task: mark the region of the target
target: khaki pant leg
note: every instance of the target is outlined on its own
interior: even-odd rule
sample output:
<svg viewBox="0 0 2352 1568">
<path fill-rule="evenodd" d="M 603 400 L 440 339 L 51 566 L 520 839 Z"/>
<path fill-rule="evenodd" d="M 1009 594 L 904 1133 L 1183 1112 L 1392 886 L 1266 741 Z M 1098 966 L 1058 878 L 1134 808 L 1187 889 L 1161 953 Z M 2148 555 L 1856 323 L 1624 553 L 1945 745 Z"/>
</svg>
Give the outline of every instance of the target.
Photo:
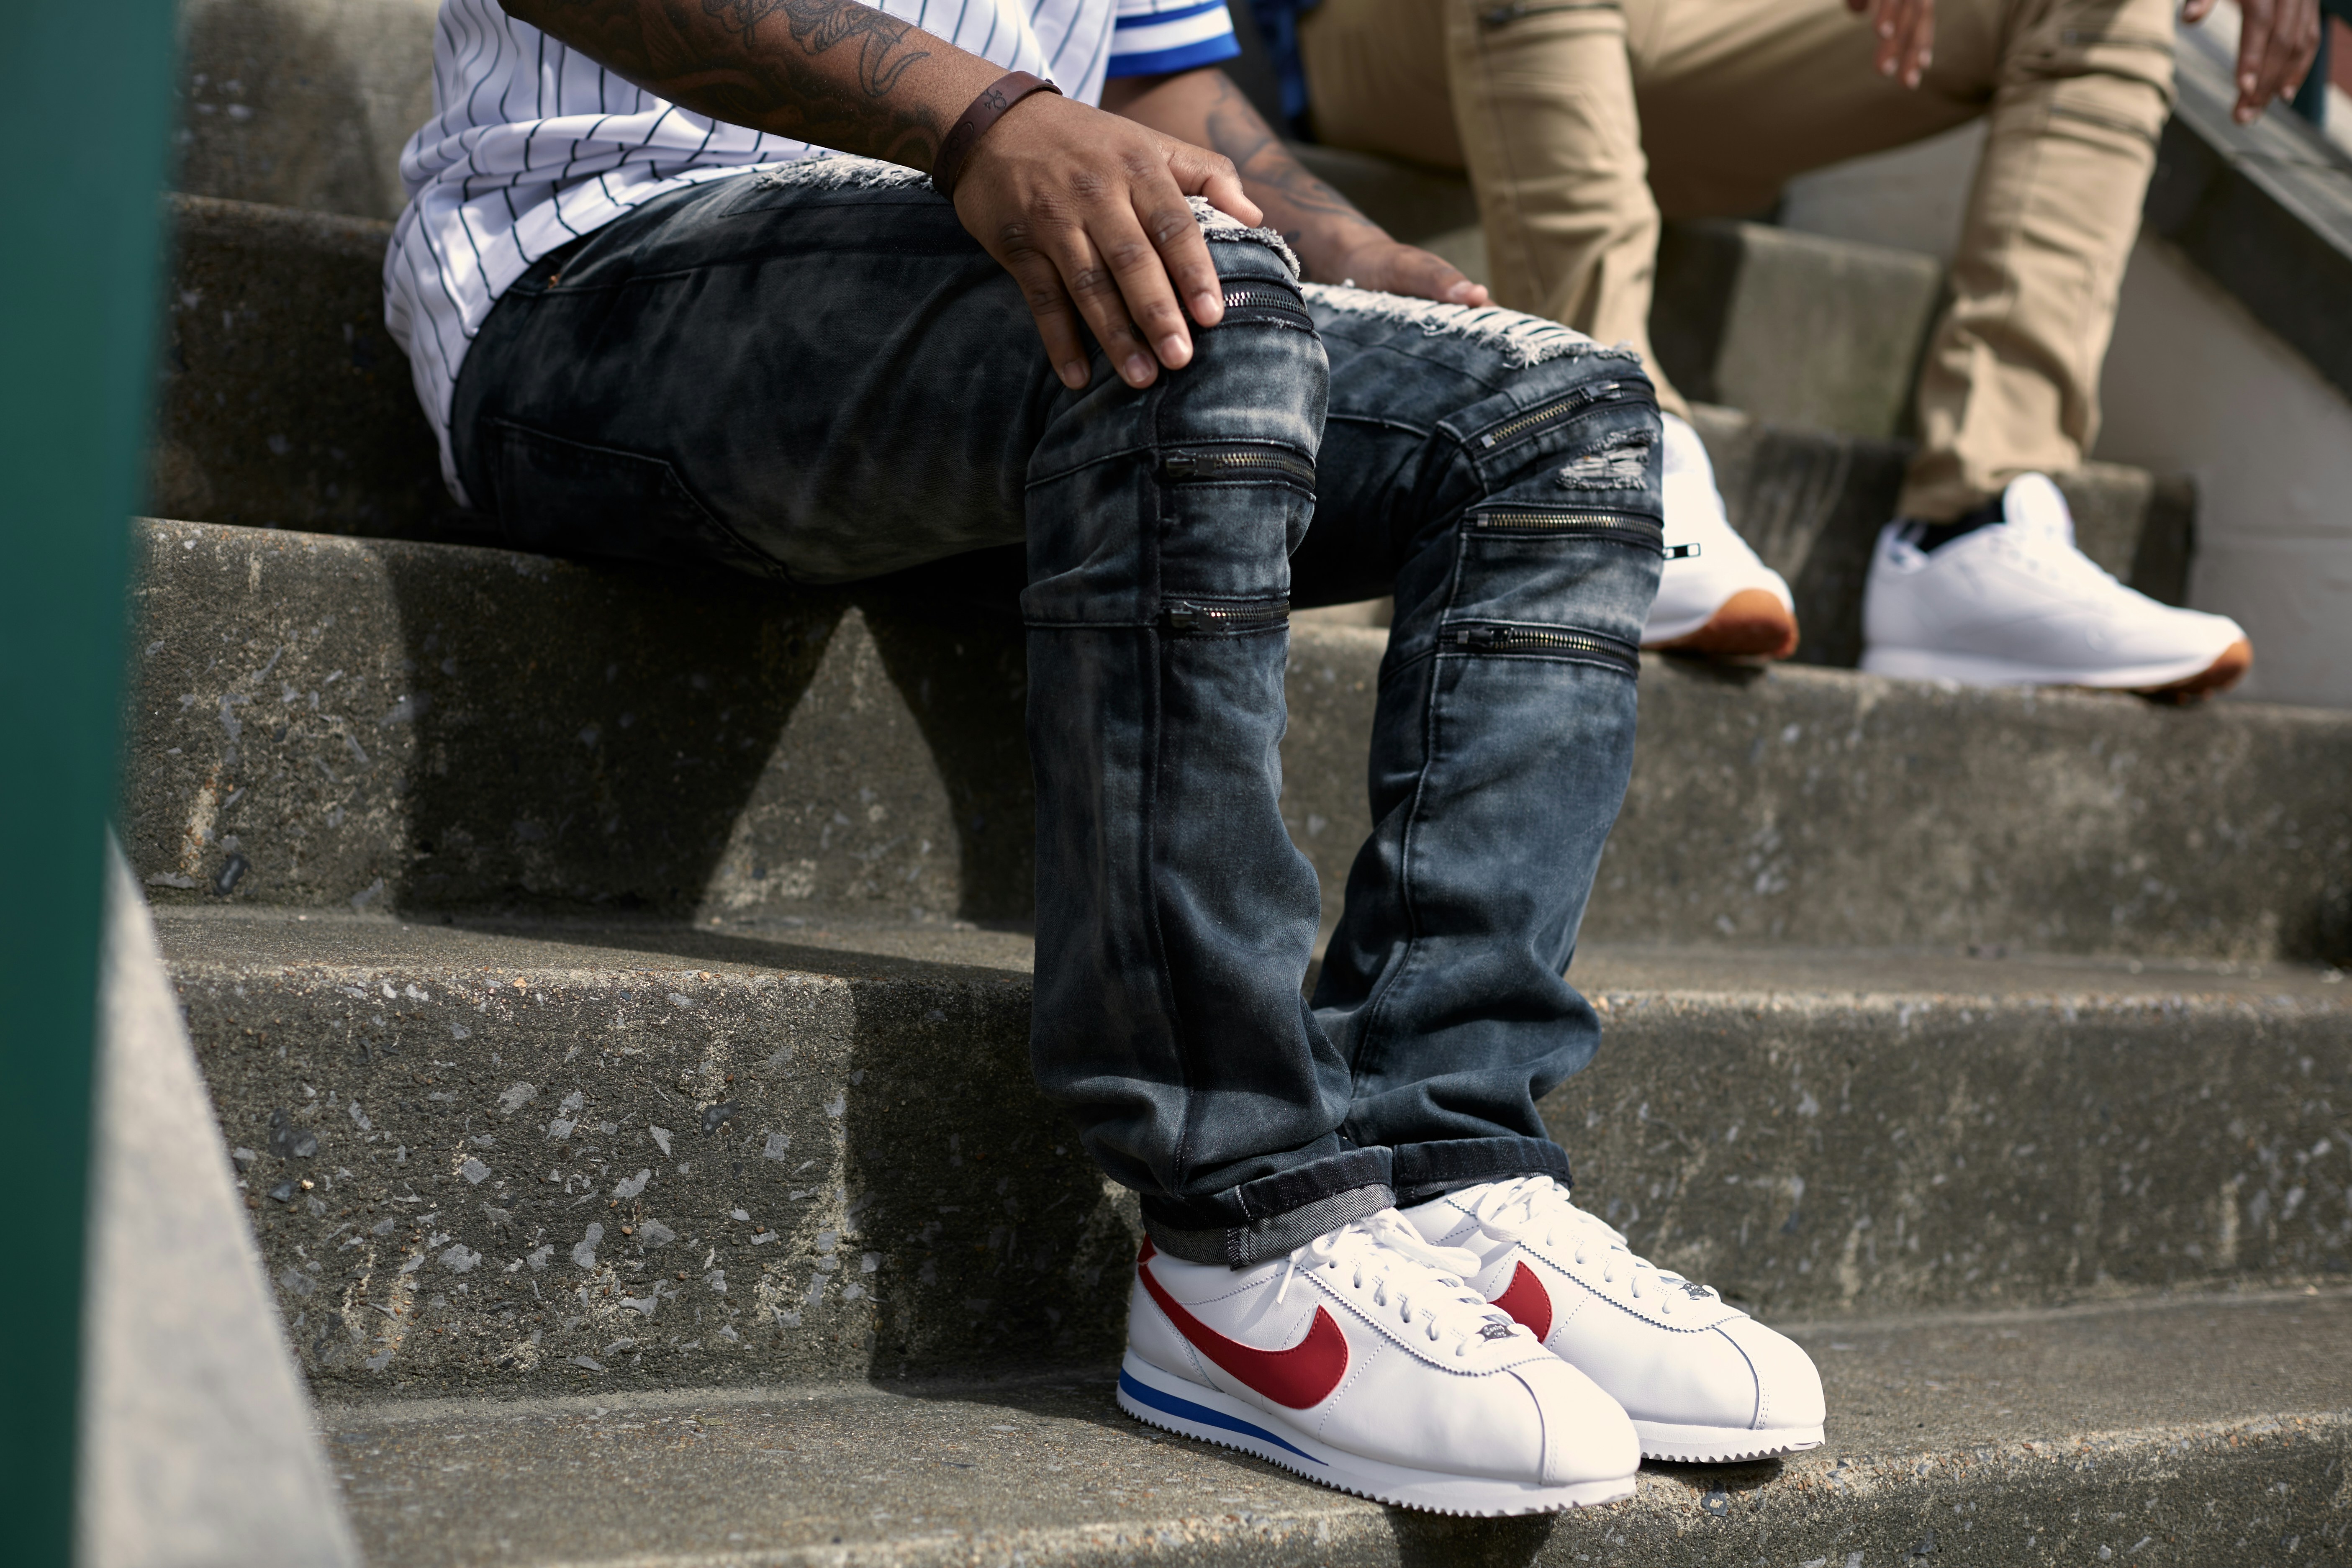
<svg viewBox="0 0 2352 1568">
<path fill-rule="evenodd" d="M 1629 49 L 1653 190 L 1667 217 L 1745 216 L 1770 208 L 1790 178 L 1831 163 L 1909 143 L 1953 128 L 1982 113 L 1993 98 L 1999 65 L 2002 15 L 2011 0 L 1939 0 L 1933 61 L 1918 89 L 1906 89 L 1874 69 L 1874 32 L 1839 0 L 1626 0 Z"/>
<path fill-rule="evenodd" d="M 1630 343 L 1643 354 L 1664 409 L 1687 416 L 1689 406 L 1655 362 L 1648 334 L 1660 217 L 1650 190 L 1625 38 L 1626 14 L 1620 5 L 1555 0 L 1444 0 L 1446 57 L 1463 154 L 1478 198 L 1494 295 L 1498 303 L 1560 321 L 1604 343 Z"/>
<path fill-rule="evenodd" d="M 1443 0 L 1323 0 L 1299 18 L 1299 46 L 1316 138 L 1324 144 L 1449 169 L 1464 167 L 1445 69 Z"/>
<path fill-rule="evenodd" d="M 2022 471 L 2062 471 L 2078 466 L 2097 437 L 2097 383 L 2171 91 L 2171 0 L 2036 0 L 2017 5 L 1952 279 L 1953 303 L 1933 335 L 1916 395 L 1923 440 L 1899 505 L 1903 515 L 1946 521 L 1994 494 Z"/>
</svg>

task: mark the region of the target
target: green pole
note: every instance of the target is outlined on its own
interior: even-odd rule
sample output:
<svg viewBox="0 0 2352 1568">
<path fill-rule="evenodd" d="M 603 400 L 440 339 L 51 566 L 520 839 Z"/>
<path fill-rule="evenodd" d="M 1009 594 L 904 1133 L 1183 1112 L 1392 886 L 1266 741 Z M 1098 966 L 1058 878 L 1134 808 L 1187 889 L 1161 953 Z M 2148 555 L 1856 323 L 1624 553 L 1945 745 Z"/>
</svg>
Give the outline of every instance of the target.
<svg viewBox="0 0 2352 1568">
<path fill-rule="evenodd" d="M 99 6 L 47 0 L 0 0 L 0 142 L 10 162 L 0 207 L 0 810 L 10 874 L 0 911 L 0 1146 L 9 1153 L 14 1246 L 25 1275 L 0 1300 L 0 1531 L 8 1562 L 28 1568 L 66 1568 L 71 1559 L 87 1166 L 105 826 L 114 807 L 129 516 L 139 504 L 159 268 L 160 205 L 172 104 L 173 13 L 165 0 Z"/>
</svg>

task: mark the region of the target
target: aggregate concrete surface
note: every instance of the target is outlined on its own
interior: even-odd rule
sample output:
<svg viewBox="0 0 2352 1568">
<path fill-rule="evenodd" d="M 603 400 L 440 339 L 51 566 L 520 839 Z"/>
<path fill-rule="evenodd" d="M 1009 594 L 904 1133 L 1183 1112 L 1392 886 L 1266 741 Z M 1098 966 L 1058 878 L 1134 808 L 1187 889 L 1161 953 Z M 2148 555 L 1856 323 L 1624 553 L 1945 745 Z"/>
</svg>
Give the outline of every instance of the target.
<svg viewBox="0 0 2352 1568">
<path fill-rule="evenodd" d="M 860 904 L 877 915 L 1025 920 L 1031 907 L 1034 798 L 1021 728 L 1025 680 L 1018 626 L 979 611 L 872 594 L 795 594 L 746 578 L 562 562 L 509 552 L 169 522 L 140 526 L 139 625 L 126 758 L 124 846 L 155 900 L 323 907 L 783 916 L 801 904 Z M 2253 962 L 2352 959 L 2352 715 L 2238 703 L 2176 712 L 2118 695 L 1952 689 L 1811 668 L 1738 669 L 1654 658 L 1645 664 L 1637 763 L 1586 921 L 1587 940 L 1831 946 L 1989 945 Z M 1293 634 L 1283 816 L 1321 879 L 1328 923 L 1370 822 L 1363 772 L 1384 636 L 1366 628 L 1300 627 Z"/>
<path fill-rule="evenodd" d="M 157 921 L 292 1338 L 314 1383 L 351 1394 L 616 1389 L 930 1372 L 1112 1352 L 1136 1226 L 1131 1197 L 1105 1186 L 1028 1072 L 1028 939 L 1012 931 L 813 920 L 803 925 L 404 924 L 383 917 L 220 908 L 162 911 Z M 1652 1257 L 1772 1318 L 1957 1305 L 2023 1305 L 2219 1279 L 2328 1279 L 2352 1253 L 2352 996 L 2323 973 L 2072 960 L 1994 960 L 1921 953 L 1805 953 L 1594 949 L 1571 972 L 1604 1015 L 1601 1056 L 1541 1105 L 1577 1170 L 1579 1197 Z"/>
<path fill-rule="evenodd" d="M 1822 1367 L 1832 1415 L 1824 1449 L 1759 1466 L 1647 1466 L 1630 1502 L 1554 1518 L 1467 1521 L 1387 1509 L 1317 1488 L 1258 1461 L 1141 1427 L 1116 1411 L 1101 1364 L 1005 1383 L 780 1387 L 758 1393 L 678 1392 L 587 1399 L 331 1406 L 323 1422 L 360 1536 L 379 1568 L 486 1563 L 644 1564 L 1116 1563 L 1767 1564 L 1769 1568 L 1885 1568 L 1923 1561 L 2147 1564 L 2343 1561 L 2352 1510 L 2346 1468 L 2352 1417 L 2352 1295 L 2179 1297 L 2067 1311 L 1980 1315 L 1797 1331 Z"/>
</svg>

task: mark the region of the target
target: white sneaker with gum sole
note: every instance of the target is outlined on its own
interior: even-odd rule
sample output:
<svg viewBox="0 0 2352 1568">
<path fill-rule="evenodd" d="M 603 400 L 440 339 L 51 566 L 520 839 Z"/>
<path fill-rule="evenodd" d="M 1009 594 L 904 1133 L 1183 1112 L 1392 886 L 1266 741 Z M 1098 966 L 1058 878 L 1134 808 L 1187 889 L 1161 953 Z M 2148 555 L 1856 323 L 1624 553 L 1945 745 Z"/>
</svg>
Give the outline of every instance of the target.
<svg viewBox="0 0 2352 1568">
<path fill-rule="evenodd" d="M 1583 1372 L 1627 1409 L 1646 1458 L 1681 1461 L 1743 1461 L 1811 1448 L 1824 1441 L 1824 1400 L 1817 1369 L 1800 1346 L 1723 1301 L 1717 1292 L 1655 1268 L 1630 1252 L 1622 1235 L 1570 1201 L 1568 1190 L 1549 1177 L 1535 1176 L 1471 1187 L 1405 1211 L 1406 1219 L 1431 1243 L 1474 1253 L 1480 1263 L 1470 1282 L 1562 1359 Z"/>
<path fill-rule="evenodd" d="M 1458 1271 L 1473 1260 L 1428 1245 L 1391 1209 L 1335 1229 L 1279 1260 L 1243 1269 L 1183 1262 L 1143 1247 L 1131 1292 L 1128 1347 L 1117 1394 L 1123 1411 L 1155 1426 L 1244 1451 L 1327 1486 L 1391 1504 L 1448 1513 L 1486 1516 L 1548 1512 L 1631 1497 L 1640 1457 L 1633 1428 L 1616 1402 L 1465 1285 Z"/>
<path fill-rule="evenodd" d="M 1694 427 L 1673 414 L 1664 414 L 1662 459 L 1664 542 L 1669 557 L 1662 565 L 1659 589 L 1641 635 L 1643 647 L 1689 653 L 1781 658 L 1794 652 L 1800 637 L 1790 593 L 1784 579 L 1762 562 L 1729 522 L 1706 450 Z"/>
<path fill-rule="evenodd" d="M 2038 473 L 2012 479 L 2000 499 L 2002 521 L 1975 529 L 1928 552 L 1916 547 L 1920 524 L 1898 521 L 1882 530 L 1866 580 L 1864 605 L 1864 671 L 1913 679 L 1948 679 L 1969 685 L 2047 684 L 2127 689 L 2153 696 L 2194 697 L 2232 686 L 2251 666 L 2253 649 L 2242 628 L 2227 617 L 2160 604 L 2118 582 L 2076 549 L 2071 510 L 2053 481 Z"/>
</svg>

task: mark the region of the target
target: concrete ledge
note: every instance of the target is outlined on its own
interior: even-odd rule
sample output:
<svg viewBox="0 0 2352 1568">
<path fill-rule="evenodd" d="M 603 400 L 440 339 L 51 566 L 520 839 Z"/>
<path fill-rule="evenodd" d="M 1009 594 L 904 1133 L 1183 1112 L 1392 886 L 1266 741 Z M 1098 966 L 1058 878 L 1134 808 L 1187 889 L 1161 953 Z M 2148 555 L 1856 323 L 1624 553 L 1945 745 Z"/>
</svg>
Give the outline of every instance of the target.
<svg viewBox="0 0 2352 1568">
<path fill-rule="evenodd" d="M 168 198 L 174 250 L 151 464 L 149 505 L 155 510 L 216 521 L 391 537 L 449 537 L 466 528 L 440 479 L 435 438 L 417 405 L 406 358 L 383 328 L 381 273 L 392 226 L 382 222 L 185 195 Z"/>
<path fill-rule="evenodd" d="M 2335 782 L 2352 767 L 2352 719 L 2333 712 L 2240 704 L 2168 710 L 2122 695 L 1963 689 L 1789 667 L 1756 669 L 1652 657 L 1643 667 L 1640 741 L 1630 792 L 1606 851 L 1584 931 L 1586 941 L 1839 946 L 2010 944 L 2026 950 L 2241 959 L 2338 960 L 2352 954 L 2352 804 Z M 1327 930 L 1370 818 L 1360 781 L 1383 634 L 1346 627 L 1294 632 L 1284 815 L 1323 880 Z"/>
<path fill-rule="evenodd" d="M 1032 799 L 1022 733 L 1023 648 L 1009 620 L 909 598 L 885 584 L 857 595 L 789 595 L 730 578 L 593 566 L 496 551 L 160 522 L 142 526 L 123 826 L 126 853 L 157 900 L 415 910 L 631 911 L 741 919 L 838 903 L 905 917 L 1024 920 L 1029 912 Z M 1661 659 L 1649 664 L 1635 781 L 1609 849 L 1587 932 L 1591 939 L 1832 945 L 2010 943 L 2022 948 L 2234 959 L 2340 960 L 2352 951 L 2352 716 L 2238 703 L 2170 711 L 2120 696 L 1954 689 L 1789 667 L 1768 672 Z M 1294 633 L 1284 814 L 1325 884 L 1328 920 L 1369 823 L 1363 773 L 1382 633 L 1302 626 Z"/>
<path fill-rule="evenodd" d="M 1132 1198 L 1108 1187 L 1030 1080 L 1026 943 L 953 928 L 452 924 L 217 911 L 160 916 L 162 937 L 292 1339 L 315 1385 L 362 1393 L 620 1389 L 997 1368 L 1115 1352 L 1137 1229 Z M 2319 977 L 1864 954 L 1751 954 L 1587 949 L 1570 973 L 1606 1014 L 1603 1054 L 1541 1107 L 1588 1203 L 1647 1253 L 1776 1318 L 2047 1302 L 2156 1287 L 2331 1276 L 2351 1261 L 2352 998 Z"/>
<path fill-rule="evenodd" d="M 1734 406 L 1774 424 L 1869 437 L 1892 438 L 1908 432 L 1913 381 L 1944 296 L 1943 268 L 1932 258 L 1889 247 L 1828 239 L 1754 223 L 1706 221 L 1668 224 L 1660 240 L 1651 331 L 1657 358 L 1686 398 Z"/>
<path fill-rule="evenodd" d="M 149 503 L 157 513 L 221 522 L 387 538 L 497 542 L 494 522 L 457 510 L 440 482 L 431 433 L 416 405 L 404 359 L 382 327 L 381 268 L 388 225 L 231 202 L 175 196 L 176 258 L 170 312 L 173 336 L 160 390 Z M 1689 298 L 1677 318 L 1702 323 L 1662 336 L 1661 353 L 1681 342 L 1696 360 L 1673 368 L 1690 384 L 1795 417 L 1893 430 L 1933 283 L 1908 259 L 1748 226 L 1721 226 L 1676 250 Z M 1734 521 L 1793 584 L 1807 636 L 1801 660 L 1851 667 L 1860 657 L 1860 593 L 1876 529 L 1891 518 L 1909 447 L 1891 439 L 1827 434 L 1705 408 L 1699 422 L 1717 460 Z M 2185 593 L 2194 498 L 2189 483 L 2101 464 L 2063 478 L 2092 556 L 2146 592 L 2174 603 Z M 1414 224 L 1445 221 L 1467 188 L 1440 176 L 1369 159 L 1324 154 L 1326 173 L 1353 169 L 1362 194 Z M 1849 374 L 1878 377 L 1895 405 L 1866 420 L 1848 388 Z M 1853 353 L 1796 353 L 1834 321 L 1853 342 Z M 1886 306 L 1857 314 L 1849 308 L 1857 290 Z M 1888 333 L 1907 344 L 1890 360 Z M 1811 322 L 1792 342 L 1790 321 Z"/>
<path fill-rule="evenodd" d="M 377 1563 L 966 1564 L 971 1563 L 1249 1564 L 1537 1563 L 1880 1565 L 1927 1559 L 1971 1563 L 2263 1563 L 2325 1558 L 2342 1548 L 2346 1390 L 2332 1350 L 2347 1328 L 2342 1296 L 2237 1305 L 2189 1301 L 2149 1310 L 1974 1321 L 1806 1336 L 1826 1373 L 1832 1446 L 1780 1464 L 1646 1467 L 1629 1502 L 1550 1518 L 1471 1521 L 1382 1508 L 1318 1488 L 1232 1452 L 1158 1434 L 1116 1413 L 1107 1376 L 1089 1364 L 1045 1382 L 777 1389 L 752 1399 L 705 1393 L 331 1410 L 326 1426 L 371 1560 Z M 2251 1398 L 2240 1359 L 2313 1370 Z"/>
<path fill-rule="evenodd" d="M 894 915 L 1027 918 L 1033 805 L 1020 721 L 1025 678 L 1017 626 L 889 595 L 785 595 L 744 578 L 585 566 L 504 552 L 186 524 L 152 524 L 140 529 L 139 626 L 123 819 L 127 854 L 158 900 L 220 899 L 316 907 L 782 912 L 808 902 L 867 904 Z"/>
</svg>

